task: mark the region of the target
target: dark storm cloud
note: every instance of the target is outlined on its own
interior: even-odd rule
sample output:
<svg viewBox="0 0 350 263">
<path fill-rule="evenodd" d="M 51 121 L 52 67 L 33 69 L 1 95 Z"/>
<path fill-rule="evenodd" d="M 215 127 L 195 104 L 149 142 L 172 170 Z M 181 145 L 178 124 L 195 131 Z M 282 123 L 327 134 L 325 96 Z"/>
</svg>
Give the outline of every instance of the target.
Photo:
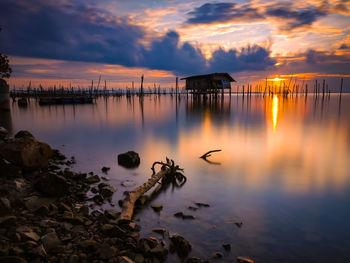
<svg viewBox="0 0 350 263">
<path fill-rule="evenodd" d="M 312 25 L 311 24 L 316 21 L 320 18 L 328 14 L 327 9 L 321 6 L 319 7 L 310 7 L 302 9 L 296 9 L 288 4 L 283 6 L 273 6 L 269 7 L 266 11 L 266 15 L 272 17 L 276 17 L 280 19 L 289 21 L 283 29 L 288 30 L 308 25 Z"/>
<path fill-rule="evenodd" d="M 224 22 L 249 22 L 259 20 L 263 21 L 264 19 L 273 18 L 277 18 L 283 22 L 279 27 L 282 30 L 290 30 L 307 25 L 310 25 L 318 19 L 328 14 L 328 10 L 326 5 L 317 6 L 310 6 L 302 8 L 296 8 L 289 4 L 276 4 L 268 5 L 259 9 L 255 7 L 250 3 L 239 6 L 235 3 L 220 2 L 222 3 L 206 3 L 199 7 L 188 13 L 188 18 L 186 23 L 191 24 L 210 24 Z"/>
<path fill-rule="evenodd" d="M 133 25 L 125 19 L 114 19 L 109 14 L 98 9 L 84 5 L 67 3 L 61 4 L 50 1 L 37 0 L 33 1 L 2 1 L 0 12 L 0 22 L 3 26 L 3 31 L 0 36 L 2 40 L 0 46 L 3 51 L 10 55 L 80 61 L 112 63 L 118 63 L 129 66 L 137 64 L 137 53 L 140 49 L 139 39 L 143 37 L 144 33 L 143 29 Z"/>
<path fill-rule="evenodd" d="M 254 46 L 249 46 L 238 51 L 235 49 L 231 49 L 226 51 L 219 49 L 213 52 L 211 60 L 209 62 L 209 68 L 213 71 L 227 71 L 232 72 L 247 71 L 251 70 L 252 71 L 264 70 L 268 68 L 273 66 L 276 62 L 273 58 L 270 57 L 270 52 L 266 49 L 257 45 L 252 45 Z"/>
<path fill-rule="evenodd" d="M 143 44 L 145 39 L 147 29 L 133 24 L 129 19 L 116 17 L 105 11 L 89 5 L 69 2 L 65 0 L 58 1 L 38 0 L 27 1 L 21 0 L 2 0 L 0 12 L 0 22 L 3 26 L 3 30 L 0 34 L 0 50 L 8 55 L 38 58 L 57 59 L 68 61 L 93 62 L 115 64 L 132 67 L 146 67 L 151 69 L 168 70 L 178 74 L 207 73 L 213 71 L 220 71 L 235 72 L 239 71 L 263 69 L 273 64 L 269 51 L 263 48 L 256 46 L 246 48 L 239 51 L 235 50 L 224 51 L 220 49 L 214 52 L 212 59 L 207 61 L 200 49 L 187 42 L 183 43 L 178 42 L 180 37 L 175 31 L 171 31 L 164 35 L 151 41 L 147 47 Z"/>
<path fill-rule="evenodd" d="M 257 9 L 247 6 L 249 5 L 244 5 L 240 7 L 237 6 L 236 3 L 207 3 L 195 9 L 188 13 L 189 17 L 186 23 L 193 24 L 208 24 L 220 22 L 227 22 L 237 20 L 251 20 L 260 19 L 264 17 L 259 13 Z"/>
<path fill-rule="evenodd" d="M 311 49 L 307 51 L 295 55 L 296 60 L 288 61 L 284 61 L 282 68 L 286 72 L 302 73 L 303 72 L 312 72 L 332 74 L 337 74 L 350 75 L 350 60 L 348 55 L 344 54 L 336 54 L 332 52 L 319 51 Z M 299 59 L 304 58 L 306 59 Z"/>
<path fill-rule="evenodd" d="M 190 44 L 185 42 L 183 45 L 179 45 L 179 34 L 173 31 L 170 31 L 163 37 L 158 40 L 153 41 L 149 49 L 143 51 L 143 58 L 142 65 L 152 69 L 163 69 L 173 71 L 179 73 L 187 73 L 185 72 L 199 73 L 204 71 L 206 67 L 206 60 L 200 49 L 197 49 Z"/>
</svg>

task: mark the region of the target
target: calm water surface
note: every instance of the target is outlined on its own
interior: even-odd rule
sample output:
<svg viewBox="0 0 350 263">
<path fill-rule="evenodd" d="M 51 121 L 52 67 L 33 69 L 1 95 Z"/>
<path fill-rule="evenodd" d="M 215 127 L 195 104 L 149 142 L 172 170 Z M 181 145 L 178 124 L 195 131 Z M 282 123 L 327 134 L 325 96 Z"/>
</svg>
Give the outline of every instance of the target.
<svg viewBox="0 0 350 263">
<path fill-rule="evenodd" d="M 155 160 L 165 160 L 166 155 L 175 160 L 185 171 L 188 181 L 182 188 L 169 188 L 157 194 L 151 203 L 165 205 L 160 214 L 154 212 L 149 206 L 135 215 L 142 228 L 141 235 L 162 238 L 150 230 L 155 227 L 163 227 L 172 232 L 178 232 L 193 244 L 191 255 L 209 259 L 215 251 L 221 251 L 225 257 L 217 262 L 236 262 L 236 256 L 246 256 L 258 262 L 350 262 L 350 140 L 349 136 L 350 122 L 350 95 L 344 94 L 339 105 L 339 95 L 324 98 L 311 96 L 290 98 L 253 96 L 249 98 L 240 96 L 225 97 L 224 101 L 210 102 L 197 102 L 183 97 L 179 100 L 169 96 L 148 96 L 141 100 L 137 98 L 99 98 L 94 105 L 39 106 L 33 99 L 26 109 L 18 108 L 17 104 L 11 104 L 11 113 L 2 115 L 0 124 L 10 129 L 13 134 L 22 129 L 30 130 L 39 140 L 47 142 L 68 156 L 74 155 L 78 161 L 73 170 L 85 172 L 93 171 L 101 175 L 101 166 L 109 166 L 110 183 L 119 188 L 114 197 L 115 204 L 122 197 L 122 193 L 133 188 L 120 186 L 125 179 L 134 181 L 136 185 L 143 183 L 151 174 L 150 167 Z M 117 165 L 117 154 L 133 149 L 141 155 L 141 165 L 132 171 Z M 210 157 L 211 165 L 198 157 L 212 149 L 223 149 Z M 180 211 L 196 216 L 196 220 L 183 220 L 172 215 Z M 196 201 L 210 204 L 210 208 L 201 208 L 196 211 L 189 211 L 187 206 L 193 206 Z M 231 252 L 225 252 L 222 248 L 223 243 L 231 243 Z M 168 262 L 180 262 L 176 255 L 168 255 Z M 233 223 L 241 221 L 244 225 L 240 228 Z"/>
</svg>

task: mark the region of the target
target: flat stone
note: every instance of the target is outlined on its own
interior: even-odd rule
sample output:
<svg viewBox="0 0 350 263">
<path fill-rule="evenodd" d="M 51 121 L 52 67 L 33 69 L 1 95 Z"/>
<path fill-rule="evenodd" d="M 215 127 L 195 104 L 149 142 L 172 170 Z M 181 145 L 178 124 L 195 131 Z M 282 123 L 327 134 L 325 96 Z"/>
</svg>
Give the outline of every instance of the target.
<svg viewBox="0 0 350 263">
<path fill-rule="evenodd" d="M 116 255 L 116 249 L 107 244 L 103 244 L 99 249 L 98 251 L 99 257 L 100 259 L 104 259 L 106 260 L 112 258 Z"/>
<path fill-rule="evenodd" d="M 254 263 L 254 261 L 248 258 L 239 256 L 238 255 L 237 260 L 238 262 L 241 263 Z"/>
<path fill-rule="evenodd" d="M 17 217 L 12 215 L 6 215 L 1 217 L 0 218 L 0 226 L 12 226 L 16 224 Z"/>
<path fill-rule="evenodd" d="M 0 216 L 5 215 L 9 213 L 10 213 L 11 209 L 11 205 L 9 200 L 7 198 L 3 197 L 1 197 L 0 200 Z"/>
<path fill-rule="evenodd" d="M 46 251 L 50 251 L 55 250 L 59 247 L 58 246 L 62 245 L 62 244 L 56 233 L 57 232 L 51 232 L 41 237 L 41 240 L 43 244 Z"/>
<path fill-rule="evenodd" d="M 0 262 L 3 263 L 27 263 L 27 261 L 21 257 L 17 256 L 4 256 L 0 257 Z"/>
<path fill-rule="evenodd" d="M 99 190 L 100 194 L 104 197 L 102 198 L 107 198 L 111 197 L 116 190 L 115 189 L 115 188 L 110 185 L 106 185 L 108 186 L 105 186 L 99 189 L 101 190 Z"/>
<path fill-rule="evenodd" d="M 168 249 L 163 247 L 155 247 L 150 250 L 151 255 L 163 261 L 166 259 L 168 253 Z"/>
<path fill-rule="evenodd" d="M 92 175 L 88 177 L 84 180 L 89 184 L 92 184 L 100 182 L 100 178 L 96 175 Z"/>
<path fill-rule="evenodd" d="M 106 210 L 104 212 L 105 216 L 109 218 L 110 219 L 116 219 L 120 217 L 121 212 L 117 210 L 111 209 Z"/>
<path fill-rule="evenodd" d="M 195 205 L 197 205 L 199 207 L 210 207 L 210 205 L 206 203 L 196 202 Z"/>
<path fill-rule="evenodd" d="M 152 231 L 156 233 L 164 235 L 166 231 L 166 229 L 164 228 L 153 228 Z"/>
<path fill-rule="evenodd" d="M 89 252 L 94 252 L 98 249 L 100 248 L 100 244 L 94 240 L 85 240 L 79 243 L 80 247 L 84 250 L 82 251 Z"/>
<path fill-rule="evenodd" d="M 135 263 L 133 260 L 126 256 L 121 256 L 119 257 L 118 258 L 118 262 L 121 263 Z"/>
<path fill-rule="evenodd" d="M 109 224 L 105 224 L 101 227 L 101 231 L 105 236 L 112 237 L 120 237 L 125 235 L 126 233 L 123 229 L 116 225 Z"/>
<path fill-rule="evenodd" d="M 199 258 L 195 257 L 191 257 L 187 259 L 186 263 L 202 263 L 202 260 Z"/>
<path fill-rule="evenodd" d="M 25 206 L 29 211 L 34 212 L 36 211 L 43 206 L 47 206 L 54 202 L 55 200 L 55 198 L 48 198 L 35 196 L 31 196 L 31 197 L 26 198 L 25 202 Z"/>
<path fill-rule="evenodd" d="M 123 181 L 121 184 L 122 186 L 127 187 L 131 187 L 136 185 L 136 183 L 132 180 L 126 179 L 128 180 Z"/>
<path fill-rule="evenodd" d="M 40 238 L 35 232 L 31 231 L 27 232 L 22 232 L 21 235 L 24 241 L 25 240 L 31 240 L 36 241 L 36 242 L 40 240 Z"/>
</svg>

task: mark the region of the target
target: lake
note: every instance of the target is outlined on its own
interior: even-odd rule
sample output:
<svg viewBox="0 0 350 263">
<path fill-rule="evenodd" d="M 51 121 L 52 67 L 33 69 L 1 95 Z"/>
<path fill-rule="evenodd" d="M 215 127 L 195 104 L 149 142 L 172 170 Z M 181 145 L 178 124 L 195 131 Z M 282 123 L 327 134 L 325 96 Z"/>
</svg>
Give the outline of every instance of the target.
<svg viewBox="0 0 350 263">
<path fill-rule="evenodd" d="M 141 236 L 162 237 L 152 232 L 152 228 L 164 227 L 169 231 L 181 234 L 192 243 L 192 251 L 190 255 L 210 259 L 215 252 L 223 252 L 223 258 L 211 262 L 236 262 L 236 256 L 243 256 L 259 262 L 350 262 L 350 136 L 350 94 L 326 96 L 295 96 L 286 98 L 279 96 L 245 96 L 233 94 L 217 101 L 200 101 L 182 96 L 178 99 L 171 95 L 136 97 L 118 97 L 98 98 L 94 104 L 41 106 L 32 98 L 27 108 L 19 108 L 16 102 L 12 104 L 10 113 L 1 113 L 0 126 L 5 126 L 13 134 L 23 129 L 28 130 L 38 139 L 48 143 L 69 157 L 74 155 L 77 161 L 72 170 L 86 172 L 93 171 L 101 175 L 102 166 L 112 167 L 108 174 L 111 184 L 118 188 L 112 200 L 118 208 L 118 200 L 123 198 L 123 192 L 143 183 L 151 176 L 151 167 L 154 161 L 164 161 L 167 156 L 185 169 L 186 183 L 182 188 L 170 187 L 156 194 L 150 204 L 163 204 L 163 210 L 157 214 L 149 205 L 134 216 L 142 227 Z M 117 154 L 131 150 L 138 152 L 141 158 L 140 167 L 130 170 L 117 165 Z M 184 220 L 174 216 L 177 211 L 195 216 L 195 220 Z M 196 202 L 208 203 L 211 207 L 200 207 L 196 212 L 187 208 Z M 208 151 L 221 149 L 206 160 L 198 158 Z M 167 262 L 179 262 L 178 256 L 169 254 Z M 225 251 L 221 245 L 231 243 L 231 251 Z M 130 186 L 125 187 L 120 184 L 126 180 L 131 180 Z M 244 223 L 239 227 L 236 223 Z"/>
</svg>

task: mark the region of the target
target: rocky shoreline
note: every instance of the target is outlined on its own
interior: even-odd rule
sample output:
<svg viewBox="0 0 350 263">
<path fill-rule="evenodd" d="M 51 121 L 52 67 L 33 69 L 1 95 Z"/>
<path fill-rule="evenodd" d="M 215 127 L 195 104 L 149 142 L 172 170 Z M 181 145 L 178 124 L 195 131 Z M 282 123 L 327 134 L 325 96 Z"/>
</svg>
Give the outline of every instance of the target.
<svg viewBox="0 0 350 263">
<path fill-rule="evenodd" d="M 37 141 L 34 136 L 27 131 L 20 131 L 12 138 L 8 138 L 6 129 L 0 127 L 0 262 L 4 263 L 41 262 L 118 262 L 122 263 L 165 262 L 168 252 L 177 253 L 182 259 L 186 258 L 191 249 L 191 244 L 182 236 L 175 234 L 169 236 L 171 242 L 168 248 L 165 241 L 153 237 L 145 238 L 140 238 L 140 226 L 132 221 L 119 220 L 120 211 L 116 209 L 103 210 L 94 208 L 96 204 L 102 204 L 107 201 L 111 202 L 111 198 L 116 189 L 111 185 L 102 181 L 98 175 L 91 173 L 78 173 L 71 170 L 68 166 L 75 162 L 74 158 L 68 159 L 57 150 L 52 149 L 48 144 Z M 198 258 L 187 258 L 187 262 L 204 262 Z"/>
</svg>

